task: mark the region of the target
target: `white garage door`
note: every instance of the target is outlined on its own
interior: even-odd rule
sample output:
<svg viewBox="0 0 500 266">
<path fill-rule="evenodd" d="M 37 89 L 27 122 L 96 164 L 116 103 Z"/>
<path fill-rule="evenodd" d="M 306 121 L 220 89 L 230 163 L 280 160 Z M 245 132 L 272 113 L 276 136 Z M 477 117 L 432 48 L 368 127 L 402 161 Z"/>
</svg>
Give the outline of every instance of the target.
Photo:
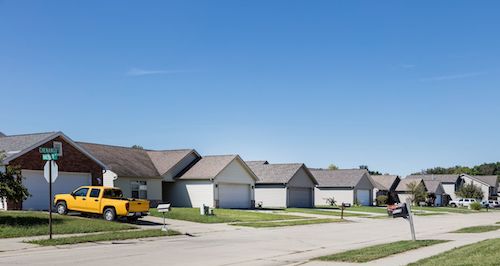
<svg viewBox="0 0 500 266">
<path fill-rule="evenodd" d="M 245 209 L 250 208 L 251 201 L 250 192 L 250 186 L 247 184 L 218 184 L 219 198 L 219 208 L 240 208 Z"/>
<path fill-rule="evenodd" d="M 357 200 L 358 204 L 365 206 L 369 206 L 371 201 L 370 198 L 370 190 L 357 190 Z"/>
<path fill-rule="evenodd" d="M 48 210 L 48 200 L 49 202 L 48 193 L 48 184 L 43 175 L 43 171 L 35 171 L 23 170 L 22 173 L 24 178 L 22 183 L 27 187 L 28 191 L 32 196 L 23 202 L 23 209 L 28 210 Z M 60 172 L 55 182 L 52 187 L 52 197 L 56 194 L 69 193 L 80 186 L 91 185 L 91 175 L 88 173 L 74 173 Z"/>
<path fill-rule="evenodd" d="M 305 208 L 312 207 L 313 203 L 312 202 L 312 190 L 311 188 L 290 187 L 288 190 L 288 207 L 294 207 Z"/>
</svg>

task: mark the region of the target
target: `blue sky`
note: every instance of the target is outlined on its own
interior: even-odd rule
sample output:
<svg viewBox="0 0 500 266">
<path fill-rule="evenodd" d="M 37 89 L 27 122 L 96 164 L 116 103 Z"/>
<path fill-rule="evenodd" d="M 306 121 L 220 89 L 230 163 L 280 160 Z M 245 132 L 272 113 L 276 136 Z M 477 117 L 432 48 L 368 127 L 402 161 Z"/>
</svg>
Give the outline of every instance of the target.
<svg viewBox="0 0 500 266">
<path fill-rule="evenodd" d="M 364 163 L 374 170 L 403 175 L 433 166 L 471 165 L 499 160 L 500 112 L 500 40 L 499 1 L 291 1 L 0 1 L 0 88 L 3 110 L 1 131 L 10 134 L 61 130 L 76 140 L 128 146 L 135 144 L 154 149 L 194 148 L 203 154 L 239 154 L 247 160 L 267 159 L 271 162 L 303 162 L 312 167 L 325 167 L 332 162 L 343 168 L 355 168 Z"/>
</svg>

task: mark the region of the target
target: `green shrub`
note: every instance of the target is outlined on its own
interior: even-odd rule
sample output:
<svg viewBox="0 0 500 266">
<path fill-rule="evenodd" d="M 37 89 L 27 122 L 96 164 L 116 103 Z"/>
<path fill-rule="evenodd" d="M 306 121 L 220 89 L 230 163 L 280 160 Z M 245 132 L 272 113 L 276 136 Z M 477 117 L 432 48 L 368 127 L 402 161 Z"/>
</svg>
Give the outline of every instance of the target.
<svg viewBox="0 0 500 266">
<path fill-rule="evenodd" d="M 474 202 L 470 204 L 470 209 L 479 211 L 480 209 L 481 211 L 481 204 L 478 202 Z"/>
<path fill-rule="evenodd" d="M 388 196 L 384 195 L 380 195 L 376 197 L 376 205 L 379 206 L 383 206 L 387 204 L 388 200 Z"/>
</svg>

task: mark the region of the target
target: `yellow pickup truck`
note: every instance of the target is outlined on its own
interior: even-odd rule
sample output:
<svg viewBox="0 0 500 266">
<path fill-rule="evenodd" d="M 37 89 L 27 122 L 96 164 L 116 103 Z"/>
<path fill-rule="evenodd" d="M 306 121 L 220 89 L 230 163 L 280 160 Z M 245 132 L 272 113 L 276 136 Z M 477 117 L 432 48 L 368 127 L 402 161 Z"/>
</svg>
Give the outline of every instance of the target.
<svg viewBox="0 0 500 266">
<path fill-rule="evenodd" d="M 64 215 L 71 211 L 89 214 L 101 214 L 105 220 L 112 221 L 122 217 L 132 221 L 149 214 L 149 201 L 145 200 L 131 199 L 124 198 L 122 192 L 119 188 L 98 186 L 83 186 L 78 188 L 70 194 L 57 194 L 54 198 L 54 203 L 59 214 Z"/>
</svg>

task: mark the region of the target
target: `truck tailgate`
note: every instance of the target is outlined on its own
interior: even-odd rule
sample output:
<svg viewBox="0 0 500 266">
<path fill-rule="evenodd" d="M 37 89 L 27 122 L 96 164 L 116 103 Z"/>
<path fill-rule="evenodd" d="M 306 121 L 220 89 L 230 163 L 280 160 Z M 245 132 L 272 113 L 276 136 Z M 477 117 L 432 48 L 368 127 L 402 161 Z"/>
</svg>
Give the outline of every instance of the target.
<svg viewBox="0 0 500 266">
<path fill-rule="evenodd" d="M 148 212 L 149 210 L 149 201 L 145 200 L 141 200 L 133 199 L 129 201 L 129 211 L 130 213 L 135 212 Z"/>
</svg>

